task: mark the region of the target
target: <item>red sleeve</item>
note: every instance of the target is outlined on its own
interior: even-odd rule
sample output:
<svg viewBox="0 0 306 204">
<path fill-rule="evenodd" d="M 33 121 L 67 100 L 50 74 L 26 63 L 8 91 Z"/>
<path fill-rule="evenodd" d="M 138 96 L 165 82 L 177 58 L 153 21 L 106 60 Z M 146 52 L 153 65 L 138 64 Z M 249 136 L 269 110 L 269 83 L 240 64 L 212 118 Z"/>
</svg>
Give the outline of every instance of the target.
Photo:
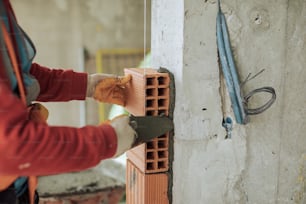
<svg viewBox="0 0 306 204">
<path fill-rule="evenodd" d="M 84 100 L 86 96 L 87 82 L 87 73 L 80 73 L 70 70 L 52 69 L 45 67 L 38 65 L 40 64 L 33 63 L 30 72 L 38 81 L 40 85 L 40 93 L 37 100 L 40 101 L 59 101 L 80 100 Z"/>
<path fill-rule="evenodd" d="M 37 123 L 27 120 L 28 116 L 27 107 L 22 103 L 20 99 L 13 95 L 4 79 L 1 76 L 0 85 L 0 169 L 0 174 L 21 175 L 29 176 L 30 175 L 47 175 L 82 170 L 94 166 L 100 162 L 100 160 L 112 157 L 116 153 L 117 141 L 115 131 L 110 125 L 92 126 L 86 126 L 82 128 L 60 127 L 52 126 L 42 123 Z"/>
</svg>

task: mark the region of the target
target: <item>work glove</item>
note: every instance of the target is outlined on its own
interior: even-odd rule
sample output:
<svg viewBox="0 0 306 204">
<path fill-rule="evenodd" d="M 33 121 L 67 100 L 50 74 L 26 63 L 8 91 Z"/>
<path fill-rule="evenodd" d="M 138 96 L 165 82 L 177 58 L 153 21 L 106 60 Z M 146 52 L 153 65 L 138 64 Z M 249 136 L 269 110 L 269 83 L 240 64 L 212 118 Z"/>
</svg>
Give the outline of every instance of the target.
<svg viewBox="0 0 306 204">
<path fill-rule="evenodd" d="M 28 108 L 29 116 L 29 120 L 39 123 L 46 123 L 47 119 L 48 119 L 49 113 L 46 107 L 45 108 L 42 104 L 36 103 L 32 103 Z"/>
<path fill-rule="evenodd" d="M 132 76 L 130 75 L 119 77 L 114 75 L 106 74 L 102 74 L 96 73 L 98 74 L 94 74 L 88 75 L 87 92 L 86 96 L 88 97 L 92 97 L 96 100 L 100 101 L 101 102 L 115 104 L 123 106 L 125 106 L 126 100 L 126 87 L 131 80 Z"/>
<path fill-rule="evenodd" d="M 128 115 L 120 115 L 111 120 L 109 123 L 114 129 L 116 133 L 117 137 L 117 149 L 115 154 L 114 157 L 118 157 L 119 156 L 131 148 L 137 136 L 137 134 L 135 130 L 129 125 L 130 120 Z"/>
</svg>

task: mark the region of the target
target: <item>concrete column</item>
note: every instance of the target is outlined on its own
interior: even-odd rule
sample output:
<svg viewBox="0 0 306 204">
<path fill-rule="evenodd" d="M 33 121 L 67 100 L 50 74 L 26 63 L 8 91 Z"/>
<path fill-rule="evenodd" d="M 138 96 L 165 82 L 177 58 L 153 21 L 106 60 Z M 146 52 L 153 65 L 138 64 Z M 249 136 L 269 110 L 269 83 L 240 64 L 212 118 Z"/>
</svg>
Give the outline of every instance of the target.
<svg viewBox="0 0 306 204">
<path fill-rule="evenodd" d="M 257 204 L 264 203 L 305 203 L 306 170 L 305 147 L 306 140 L 304 136 L 306 130 L 305 117 L 306 92 L 304 91 L 306 74 L 302 69 L 305 64 L 305 18 L 306 4 L 303 0 L 293 1 L 268 1 L 222 0 L 222 9 L 226 16 L 235 59 L 241 82 L 250 73 L 255 74 L 264 68 L 264 73 L 247 83 L 243 89 L 244 93 L 263 86 L 271 86 L 275 88 L 277 95 L 277 99 L 274 105 L 264 113 L 252 117 L 249 125 L 242 125 L 234 124 L 232 139 L 225 139 L 225 132 L 221 124 L 223 115 L 233 116 L 224 83 L 220 77 L 216 43 L 216 28 L 217 0 L 204 1 L 198 0 L 154 0 L 152 4 L 152 56 L 155 69 L 161 66 L 168 68 L 175 75 L 176 89 L 176 99 L 174 117 L 175 128 L 173 174 L 173 203 L 177 204 L 192 203 L 243 203 Z M 262 104 L 269 98 L 265 95 L 261 96 L 256 95 L 250 103 L 250 107 L 257 107 Z M 219 91 L 225 88 L 225 94 Z"/>
</svg>

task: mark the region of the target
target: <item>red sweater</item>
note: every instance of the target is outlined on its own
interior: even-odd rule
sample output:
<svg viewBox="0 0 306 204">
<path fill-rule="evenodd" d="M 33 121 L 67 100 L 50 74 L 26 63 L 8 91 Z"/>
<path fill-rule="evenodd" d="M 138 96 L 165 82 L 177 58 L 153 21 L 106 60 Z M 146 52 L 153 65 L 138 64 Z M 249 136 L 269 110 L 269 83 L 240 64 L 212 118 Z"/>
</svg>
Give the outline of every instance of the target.
<svg viewBox="0 0 306 204">
<path fill-rule="evenodd" d="M 60 126 L 52 126 L 42 123 L 36 123 L 27 119 L 28 115 L 27 108 L 18 97 L 13 94 L 7 82 L 8 80 L 1 70 L 0 75 L 0 174 L 4 175 L 9 174 L 29 176 L 30 175 L 47 175 L 82 170 L 97 165 L 103 159 L 110 158 L 115 154 L 117 146 L 117 139 L 114 129 L 109 125 L 91 126 L 87 126 L 80 128 L 76 128 Z M 87 74 L 83 73 L 77 73 L 71 70 L 58 70 L 46 68 L 34 63 L 31 68 L 31 74 L 37 78 L 41 89 L 38 101 L 58 101 L 81 100 L 85 98 L 87 81 Z"/>
</svg>

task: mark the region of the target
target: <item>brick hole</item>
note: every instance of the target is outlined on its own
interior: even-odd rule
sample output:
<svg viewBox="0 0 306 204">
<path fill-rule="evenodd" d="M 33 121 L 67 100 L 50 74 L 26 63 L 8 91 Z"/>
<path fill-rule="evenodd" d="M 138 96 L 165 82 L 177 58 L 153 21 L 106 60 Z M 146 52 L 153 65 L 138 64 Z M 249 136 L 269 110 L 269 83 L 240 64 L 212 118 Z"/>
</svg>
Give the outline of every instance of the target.
<svg viewBox="0 0 306 204">
<path fill-rule="evenodd" d="M 165 140 L 162 140 L 158 141 L 158 148 L 166 148 L 166 141 Z"/>
<path fill-rule="evenodd" d="M 154 170 L 154 163 L 152 162 L 147 162 L 146 167 L 147 170 Z"/>
<path fill-rule="evenodd" d="M 167 100 L 165 99 L 159 99 L 158 102 L 158 106 L 160 107 L 164 107 L 166 104 Z"/>
<path fill-rule="evenodd" d="M 167 78 L 165 77 L 158 77 L 158 85 L 166 85 L 167 81 Z"/>
<path fill-rule="evenodd" d="M 155 94 L 155 89 L 146 89 L 146 94 L 147 98 L 149 96 L 154 96 Z"/>
<path fill-rule="evenodd" d="M 166 151 L 158 151 L 158 158 L 167 158 L 167 156 Z"/>
<path fill-rule="evenodd" d="M 146 85 L 149 86 L 155 85 L 154 84 L 154 78 L 147 78 L 146 81 Z"/>
<path fill-rule="evenodd" d="M 158 109 L 158 113 L 159 117 L 161 115 L 168 115 L 168 114 L 167 110 L 163 109 L 159 110 Z"/>
<path fill-rule="evenodd" d="M 165 168 L 166 168 L 166 163 L 163 161 L 159 161 L 158 164 L 158 169 Z"/>
<path fill-rule="evenodd" d="M 154 105 L 154 100 L 150 99 L 151 100 L 146 100 L 146 107 L 153 107 Z"/>
<path fill-rule="evenodd" d="M 147 152 L 147 159 L 153 160 L 154 158 L 154 152 Z"/>
<path fill-rule="evenodd" d="M 146 113 L 147 116 L 151 116 L 156 115 L 156 111 L 152 110 L 147 110 Z"/>
<path fill-rule="evenodd" d="M 154 142 L 148 142 L 147 144 L 146 142 L 147 149 L 155 149 L 155 145 Z"/>
<path fill-rule="evenodd" d="M 167 137 L 167 134 L 165 134 L 158 137 L 158 138 L 162 139 L 162 140 Z"/>
<path fill-rule="evenodd" d="M 164 88 L 158 88 L 158 96 L 165 96 L 166 92 L 166 89 Z"/>
</svg>

